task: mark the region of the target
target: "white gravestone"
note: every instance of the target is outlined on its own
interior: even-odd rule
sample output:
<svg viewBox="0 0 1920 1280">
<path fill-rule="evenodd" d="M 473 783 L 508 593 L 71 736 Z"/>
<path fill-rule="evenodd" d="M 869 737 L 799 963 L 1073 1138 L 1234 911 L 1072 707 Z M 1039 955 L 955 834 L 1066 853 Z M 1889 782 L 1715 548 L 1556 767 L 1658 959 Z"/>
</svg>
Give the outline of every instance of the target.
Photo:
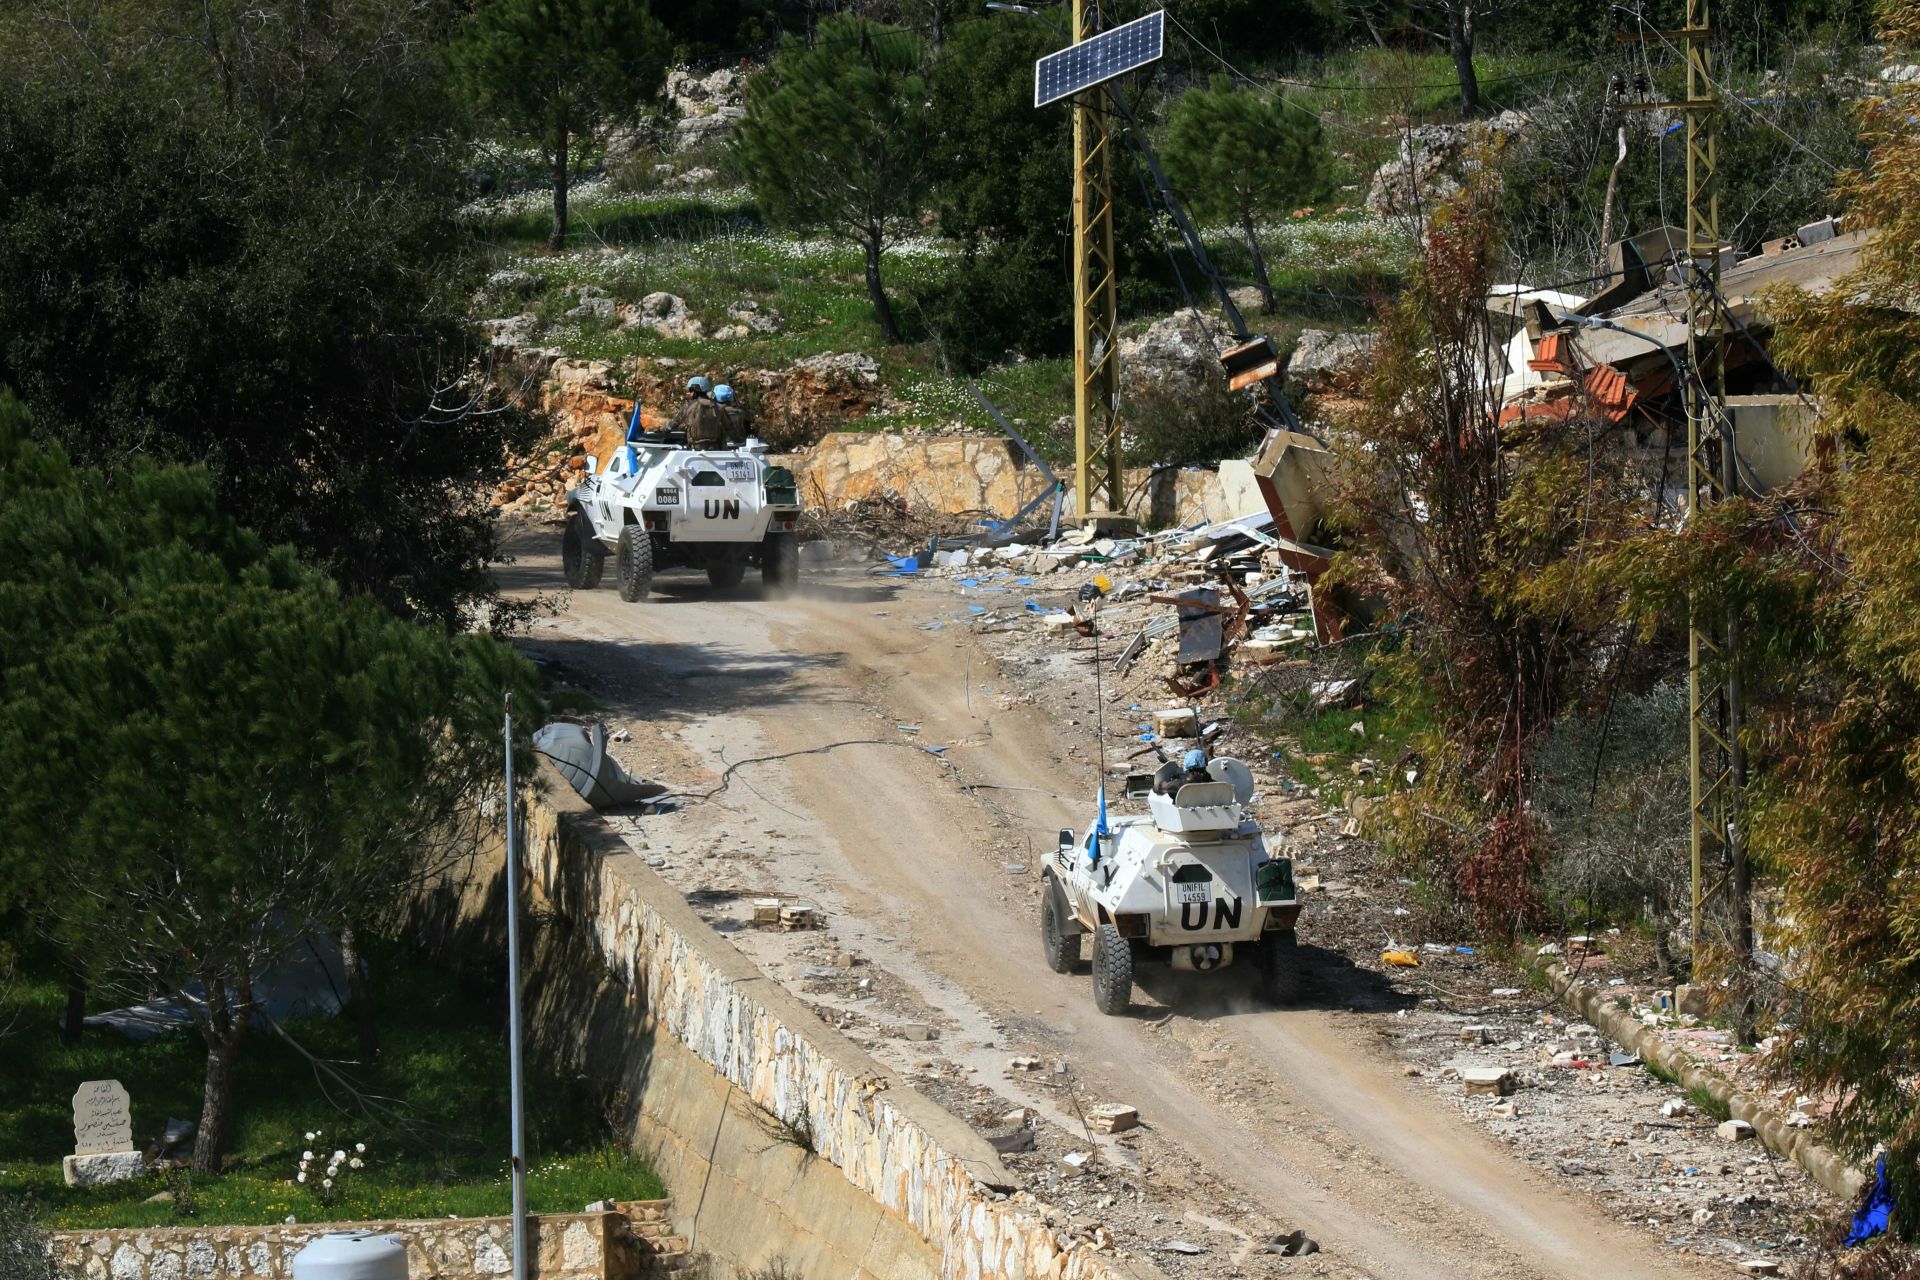
<svg viewBox="0 0 1920 1280">
<path fill-rule="evenodd" d="M 134 1149 L 130 1096 L 118 1080 L 100 1080 L 81 1083 L 73 1098 L 75 1153 L 63 1159 L 63 1174 L 68 1185 L 94 1185 L 141 1176 L 146 1167 L 141 1153 Z"/>
</svg>

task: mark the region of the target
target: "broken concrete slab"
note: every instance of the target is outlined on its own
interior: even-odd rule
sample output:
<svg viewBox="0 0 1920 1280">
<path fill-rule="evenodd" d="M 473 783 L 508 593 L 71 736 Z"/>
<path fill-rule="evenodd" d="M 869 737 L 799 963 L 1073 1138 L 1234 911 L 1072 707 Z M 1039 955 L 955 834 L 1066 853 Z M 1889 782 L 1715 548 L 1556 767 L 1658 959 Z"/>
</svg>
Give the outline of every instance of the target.
<svg viewBox="0 0 1920 1280">
<path fill-rule="evenodd" d="M 1136 1108 L 1122 1104 L 1104 1104 L 1091 1108 L 1088 1113 L 1088 1122 L 1096 1132 L 1107 1134 L 1123 1132 L 1139 1126 L 1139 1116 Z"/>
<path fill-rule="evenodd" d="M 1753 1139 L 1756 1135 L 1753 1125 L 1743 1119 L 1729 1119 L 1716 1126 L 1716 1135 L 1726 1142 L 1739 1142 Z"/>
<path fill-rule="evenodd" d="M 1472 1067 L 1461 1070 L 1460 1076 L 1468 1094 L 1490 1094 L 1503 1096 L 1511 1093 L 1516 1085 L 1512 1070 L 1501 1067 Z"/>
</svg>

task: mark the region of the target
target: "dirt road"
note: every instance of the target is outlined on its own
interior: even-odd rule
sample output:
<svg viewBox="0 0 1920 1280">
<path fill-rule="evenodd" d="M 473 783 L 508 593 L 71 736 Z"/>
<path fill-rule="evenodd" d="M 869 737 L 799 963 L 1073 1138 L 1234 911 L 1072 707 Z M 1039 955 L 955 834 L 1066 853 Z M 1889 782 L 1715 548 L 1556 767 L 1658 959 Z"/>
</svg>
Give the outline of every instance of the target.
<svg viewBox="0 0 1920 1280">
<path fill-rule="evenodd" d="M 1151 1232 L 1204 1244 L 1186 1275 L 1241 1274 L 1261 1233 L 1303 1227 L 1323 1252 L 1287 1263 L 1293 1273 L 1400 1280 L 1434 1277 L 1668 1277 L 1719 1269 L 1661 1253 L 1655 1237 L 1624 1228 L 1416 1090 L 1370 1044 L 1395 1008 L 1357 972 L 1317 1006 L 1277 1011 L 1254 1004 L 1227 976 L 1144 979 L 1131 1017 L 1105 1018 L 1093 1009 L 1085 975 L 1056 976 L 1043 966 L 1032 909 L 1037 861 L 1058 828 L 1086 821 L 1096 748 L 1087 726 L 1052 721 L 1010 692 L 964 628 L 922 629 L 954 606 L 932 586 L 846 574 L 812 575 L 799 598 L 775 603 L 749 587 L 724 599 L 697 576 L 664 575 L 648 603 L 626 605 L 609 589 L 574 594 L 534 627 L 526 649 L 593 696 L 634 736 L 623 748 L 633 766 L 701 799 L 680 812 L 637 820 L 634 830 L 671 881 L 690 890 L 725 876 L 820 903 L 838 943 L 907 987 L 905 999 L 939 1029 L 938 1053 L 972 1080 L 1072 1127 L 1053 1094 L 1005 1077 L 1009 1052 L 1036 1051 L 1067 1062 L 1089 1093 L 1138 1106 L 1145 1127 L 1181 1157 L 1137 1170 L 1154 1191 L 1133 1206 Z M 561 594 L 556 531 L 525 529 L 498 577 L 509 593 Z M 734 940 L 776 976 L 796 985 L 804 971 L 789 936 L 739 932 Z M 910 1058 L 933 1047 L 902 1042 L 889 1045 Z M 1084 666 L 1061 677 L 1092 681 Z"/>
</svg>

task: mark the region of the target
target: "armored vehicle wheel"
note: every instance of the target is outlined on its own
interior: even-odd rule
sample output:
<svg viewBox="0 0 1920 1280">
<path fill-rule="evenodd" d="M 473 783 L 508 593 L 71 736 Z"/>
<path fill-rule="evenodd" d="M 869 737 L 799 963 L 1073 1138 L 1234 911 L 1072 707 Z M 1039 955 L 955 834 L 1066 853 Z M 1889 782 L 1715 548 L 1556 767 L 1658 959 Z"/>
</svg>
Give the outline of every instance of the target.
<svg viewBox="0 0 1920 1280">
<path fill-rule="evenodd" d="M 1071 972 L 1081 958 L 1080 933 L 1067 930 L 1063 918 L 1064 907 L 1059 890 L 1049 877 L 1043 893 L 1041 912 L 1041 930 L 1043 949 L 1048 967 L 1054 972 L 1063 974 Z"/>
<path fill-rule="evenodd" d="M 1094 932 L 1092 971 L 1094 1002 L 1102 1013 L 1115 1016 L 1124 1014 L 1130 1006 L 1132 982 L 1132 955 L 1128 944 L 1112 923 L 1102 923 Z"/>
<path fill-rule="evenodd" d="M 644 600 L 649 593 L 653 572 L 653 551 L 649 533 L 639 524 L 630 524 L 623 528 L 618 544 L 616 564 L 620 598 L 628 603 Z"/>
<path fill-rule="evenodd" d="M 799 573 L 798 543 L 794 534 L 789 532 L 769 533 L 765 539 L 762 555 L 762 572 L 763 584 L 769 594 L 780 596 L 791 594 L 797 585 Z"/>
<path fill-rule="evenodd" d="M 567 585 L 574 589 L 593 589 L 599 584 L 603 571 L 606 554 L 599 546 L 584 515 L 577 512 L 568 519 L 563 536 L 563 573 Z"/>
<path fill-rule="evenodd" d="M 1296 1004 L 1304 997 L 1306 984 L 1294 929 L 1267 931 L 1258 944 L 1258 970 L 1262 995 L 1270 1002 L 1283 1006 Z"/>
<path fill-rule="evenodd" d="M 711 585 L 718 589 L 727 590 L 737 587 L 743 579 L 746 567 L 743 561 L 731 559 L 710 561 L 707 566 L 707 573 Z"/>
</svg>

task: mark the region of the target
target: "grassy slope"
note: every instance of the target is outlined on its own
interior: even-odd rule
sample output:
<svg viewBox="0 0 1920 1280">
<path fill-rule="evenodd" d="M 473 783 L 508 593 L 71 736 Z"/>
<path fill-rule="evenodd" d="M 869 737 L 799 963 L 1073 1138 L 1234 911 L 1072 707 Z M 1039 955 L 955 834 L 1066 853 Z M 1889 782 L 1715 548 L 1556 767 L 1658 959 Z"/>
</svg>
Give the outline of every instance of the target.
<svg viewBox="0 0 1920 1280">
<path fill-rule="evenodd" d="M 435 970 L 389 966 L 380 970 L 383 1053 L 371 1070 L 346 1063 L 355 1052 L 350 1020 L 301 1020 L 288 1026 L 315 1054 L 338 1063 L 366 1092 L 389 1099 L 400 1114 L 395 1122 L 373 1123 L 333 1104 L 310 1064 L 268 1032 L 257 1032 L 243 1045 L 238 1073 L 236 1142 L 226 1175 L 192 1180 L 197 1222 L 226 1223 L 493 1215 L 508 1211 L 506 1057 L 498 999 Z M 151 1140 L 169 1117 L 197 1118 L 204 1057 L 197 1034 L 183 1034 L 138 1047 L 107 1031 L 89 1031 L 79 1046 L 63 1046 L 57 1030 L 65 992 L 53 983 L 21 985 L 0 1013 L 7 1070 L 0 1074 L 0 1191 L 28 1194 L 50 1226 L 162 1226 L 175 1220 L 175 1205 L 143 1201 L 169 1185 L 162 1175 L 102 1189 L 67 1188 L 62 1181 L 59 1156 L 72 1150 L 70 1096 L 82 1080 L 116 1078 L 131 1094 L 136 1143 Z M 532 1073 L 528 1089 L 531 1206 L 538 1211 L 574 1211 L 599 1198 L 646 1198 L 662 1194 L 659 1180 L 636 1155 L 608 1146 L 603 1122 L 580 1085 Z M 292 1181 L 303 1149 L 316 1151 L 316 1168 L 337 1148 L 351 1149 L 355 1141 L 367 1144 L 366 1168 L 351 1174 L 330 1206 Z M 323 1131 L 311 1144 L 303 1134 Z"/>
</svg>

